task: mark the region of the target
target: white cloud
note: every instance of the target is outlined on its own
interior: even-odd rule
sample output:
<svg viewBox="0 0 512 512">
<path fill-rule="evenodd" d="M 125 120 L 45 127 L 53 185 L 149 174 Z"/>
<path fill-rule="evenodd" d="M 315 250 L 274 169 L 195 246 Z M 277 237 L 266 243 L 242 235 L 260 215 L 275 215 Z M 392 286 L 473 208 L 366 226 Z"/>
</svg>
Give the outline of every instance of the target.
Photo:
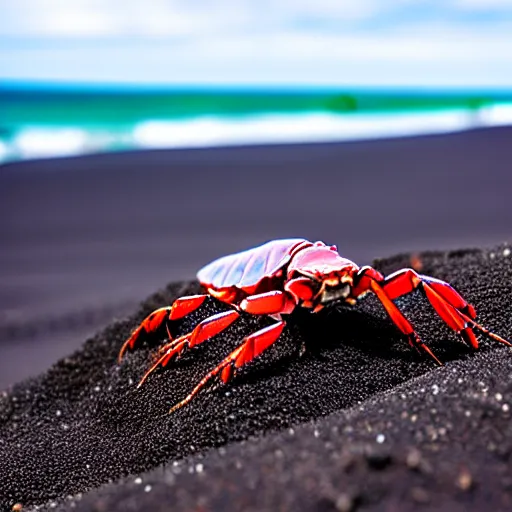
<svg viewBox="0 0 512 512">
<path fill-rule="evenodd" d="M 389 0 L 385 2 L 376 0 L 165 0 L 80 0 L 0 0 L 0 37 L 23 38 L 39 37 L 56 38 L 138 37 L 142 38 L 163 37 L 200 37 L 277 33 L 306 28 L 310 31 L 319 34 L 330 31 L 349 33 L 365 28 L 365 23 L 372 23 L 371 31 L 395 29 L 414 23 L 420 23 L 431 16 L 435 19 L 453 19 L 453 10 L 485 10 L 505 14 L 512 11 L 512 0 L 449 0 L 445 2 L 423 2 L 419 0 Z"/>
<path fill-rule="evenodd" d="M 327 21 L 350 21 L 366 19 L 371 17 L 386 9 L 385 4 L 376 0 L 361 0 L 357 1 L 347 0 L 305 0 L 271 1 L 265 2 L 265 15 L 269 15 L 283 20 L 297 18 L 318 20 L 323 19 Z M 392 5 L 402 0 L 391 0 L 388 5 Z"/>
<path fill-rule="evenodd" d="M 368 19 L 391 6 L 400 5 L 411 0 L 390 0 L 387 4 L 374 0 L 284 0 L 152 0 L 145 2 L 137 0 L 0 0 L 0 18 L 8 22 L 0 25 L 0 35 L 19 36 L 93 37 L 104 36 L 139 36 L 144 37 L 186 35 L 200 35 L 230 31 L 237 33 L 254 33 L 287 29 L 296 22 L 316 24 L 320 23 L 351 22 Z"/>
<path fill-rule="evenodd" d="M 490 31 L 477 37 L 466 31 L 440 30 L 435 34 L 400 33 L 383 36 L 369 35 L 316 36 L 302 33 L 286 33 L 267 36 L 224 37 L 213 40 L 194 39 L 171 45 L 158 40 L 140 42 L 131 40 L 122 44 L 102 44 L 101 50 L 81 44 L 28 47 L 13 53 L 0 53 L 0 68 L 3 77 L 52 79 L 114 82 L 119 81 L 157 83 L 307 84 L 400 85 L 497 85 L 512 84 L 512 40 L 504 40 L 502 33 Z"/>
<path fill-rule="evenodd" d="M 163 83 L 287 83 L 405 85 L 495 85 L 512 84 L 512 16 L 503 16 L 500 22 L 466 24 L 463 18 L 434 16 L 425 20 L 416 9 L 431 4 L 414 0 L 390 0 L 386 3 L 374 0 L 147 0 L 0 0 L 0 77 L 4 78 Z M 504 4 L 504 0 L 451 0 L 446 9 L 479 3 Z M 435 1 L 432 5 L 443 12 L 445 3 Z"/>
<path fill-rule="evenodd" d="M 459 8 L 470 10 L 485 11 L 501 10 L 508 11 L 512 11 L 512 0 L 454 0 L 454 7 Z"/>
<path fill-rule="evenodd" d="M 195 2 L 155 0 L 144 2 L 132 0 L 74 0 L 70 1 L 62 0 L 0 0 L 0 11 L 2 18 L 9 22 L 0 25 L 0 35 L 16 36 L 89 37 L 143 36 L 171 36 L 191 34 L 200 34 L 204 29 L 213 30 L 221 26 L 228 27 L 245 21 L 247 14 L 234 2 L 224 0 L 218 1 L 218 8 Z M 223 12 L 224 7 L 230 8 Z"/>
</svg>

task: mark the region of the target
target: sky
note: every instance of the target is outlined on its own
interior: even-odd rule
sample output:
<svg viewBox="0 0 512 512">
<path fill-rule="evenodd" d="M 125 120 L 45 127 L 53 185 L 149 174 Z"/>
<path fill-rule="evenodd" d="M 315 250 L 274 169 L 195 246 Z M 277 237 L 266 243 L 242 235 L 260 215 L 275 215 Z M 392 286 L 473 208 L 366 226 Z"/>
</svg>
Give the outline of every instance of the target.
<svg viewBox="0 0 512 512">
<path fill-rule="evenodd" d="M 512 0 L 144 0 L 0 0 L 0 80 L 23 80 L 164 85 L 238 85 L 357 86 L 512 87 Z"/>
</svg>

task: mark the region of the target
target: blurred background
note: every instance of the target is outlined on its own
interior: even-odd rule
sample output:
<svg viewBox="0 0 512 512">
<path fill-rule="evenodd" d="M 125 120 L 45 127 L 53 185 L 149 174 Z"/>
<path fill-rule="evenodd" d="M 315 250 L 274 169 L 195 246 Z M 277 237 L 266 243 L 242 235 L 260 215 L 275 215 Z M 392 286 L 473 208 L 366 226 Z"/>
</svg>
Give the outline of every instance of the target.
<svg viewBox="0 0 512 512">
<path fill-rule="evenodd" d="M 510 241 L 512 173 L 512 3 L 508 0 L 395 0 L 241 1 L 154 0 L 143 3 L 132 0 L 0 0 L 0 349 L 0 388 L 39 372 L 80 345 L 84 339 L 113 319 L 130 313 L 145 296 L 170 281 L 194 279 L 196 270 L 213 258 L 279 237 L 303 237 L 337 244 L 343 254 L 361 264 L 396 252 L 483 246 Z"/>
<path fill-rule="evenodd" d="M 512 3 L 508 0 L 389 1 L 363 0 L 356 3 L 344 0 L 296 1 L 240 1 L 154 0 L 144 3 L 136 1 L 65 0 L 0 0 L 0 113 L 0 161 L 109 150 L 154 147 L 189 147 L 262 143 L 340 140 L 451 131 L 469 127 L 503 124 L 512 122 L 512 97 L 509 87 L 512 81 Z"/>
</svg>

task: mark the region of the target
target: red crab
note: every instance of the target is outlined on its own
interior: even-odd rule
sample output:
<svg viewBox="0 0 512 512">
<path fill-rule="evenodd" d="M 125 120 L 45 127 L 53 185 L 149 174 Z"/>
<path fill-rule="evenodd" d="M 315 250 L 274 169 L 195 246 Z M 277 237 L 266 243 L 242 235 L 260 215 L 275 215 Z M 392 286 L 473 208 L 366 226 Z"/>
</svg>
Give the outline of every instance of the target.
<svg viewBox="0 0 512 512">
<path fill-rule="evenodd" d="M 402 269 L 386 277 L 369 266 L 359 267 L 351 261 L 339 255 L 335 246 L 328 246 L 320 241 L 313 243 L 304 239 L 272 240 L 258 247 L 217 259 L 200 270 L 196 276 L 206 290 L 205 294 L 178 298 L 172 305 L 155 310 L 136 328 L 120 350 L 119 361 L 128 348 L 132 349 L 141 337 L 153 333 L 165 324 L 170 341 L 160 348 L 158 359 L 142 378 L 139 387 L 158 366 L 165 367 L 171 359 L 215 336 L 230 326 L 240 315 L 241 311 L 256 315 L 267 315 L 275 319 L 275 323 L 246 337 L 239 346 L 201 380 L 188 396 L 172 408 L 171 412 L 186 404 L 214 377 L 219 376 L 223 383 L 227 383 L 238 369 L 251 361 L 277 340 L 286 325 L 282 315 L 290 315 L 298 306 L 317 312 L 330 302 L 343 301 L 351 305 L 368 292 L 374 292 L 393 322 L 408 339 L 411 346 L 424 350 L 438 363 L 442 364 L 427 346 L 422 342 L 412 326 L 392 301 L 418 288 L 422 290 L 438 315 L 472 347 L 479 348 L 474 329 L 508 346 L 512 346 L 509 342 L 476 323 L 476 311 L 448 283 L 418 273 L 411 269 Z M 232 310 L 216 314 L 202 321 L 188 334 L 172 339 L 167 323 L 185 316 L 198 308 L 209 295 L 232 306 Z"/>
</svg>

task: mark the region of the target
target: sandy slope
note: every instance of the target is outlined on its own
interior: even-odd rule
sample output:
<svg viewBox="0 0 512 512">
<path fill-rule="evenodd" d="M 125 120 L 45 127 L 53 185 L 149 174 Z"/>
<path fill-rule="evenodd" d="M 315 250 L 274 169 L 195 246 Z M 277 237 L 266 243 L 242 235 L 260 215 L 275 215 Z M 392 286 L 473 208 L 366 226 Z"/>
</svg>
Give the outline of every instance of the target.
<svg viewBox="0 0 512 512">
<path fill-rule="evenodd" d="M 276 238 L 303 237 L 338 244 L 342 254 L 363 265 L 374 258 L 405 251 L 491 246 L 511 239 L 512 216 L 509 193 L 512 188 L 512 127 L 504 127 L 444 135 L 342 143 L 138 152 L 24 162 L 0 166 L 0 388 L 35 375 L 82 344 L 83 340 L 111 321 L 132 311 L 137 303 L 166 282 L 193 279 L 197 270 L 214 258 Z"/>
<path fill-rule="evenodd" d="M 150 347 L 144 346 L 129 355 L 121 365 L 116 364 L 117 351 L 132 328 L 149 311 L 198 286 L 184 283 L 172 285 L 148 299 L 134 316 L 113 324 L 37 378 L 17 384 L 0 398 L 0 505 L 7 510 L 15 503 L 84 510 L 333 510 L 412 510 L 420 504 L 427 510 L 509 510 L 512 505 L 511 454 L 512 352 L 488 341 L 474 354 L 441 324 L 419 292 L 398 302 L 436 353 L 447 365 L 441 368 L 411 350 L 370 296 L 353 309 L 338 308 L 293 322 L 275 347 L 227 386 L 200 396 L 185 408 L 169 416 L 168 408 L 185 395 L 204 373 L 245 335 L 264 323 L 264 319 L 244 318 L 220 337 L 194 351 L 167 370 L 157 373 L 137 392 L 134 385 L 148 364 Z M 512 257 L 503 245 L 490 251 L 459 251 L 423 254 L 424 272 L 449 281 L 476 306 L 481 322 L 503 335 L 512 338 Z M 220 308 L 212 300 L 196 314 L 175 326 L 179 332 L 188 330 L 197 319 Z M 400 256 L 376 263 L 386 273 L 407 264 L 408 257 Z M 297 348 L 304 340 L 309 350 L 299 358 Z"/>
</svg>

